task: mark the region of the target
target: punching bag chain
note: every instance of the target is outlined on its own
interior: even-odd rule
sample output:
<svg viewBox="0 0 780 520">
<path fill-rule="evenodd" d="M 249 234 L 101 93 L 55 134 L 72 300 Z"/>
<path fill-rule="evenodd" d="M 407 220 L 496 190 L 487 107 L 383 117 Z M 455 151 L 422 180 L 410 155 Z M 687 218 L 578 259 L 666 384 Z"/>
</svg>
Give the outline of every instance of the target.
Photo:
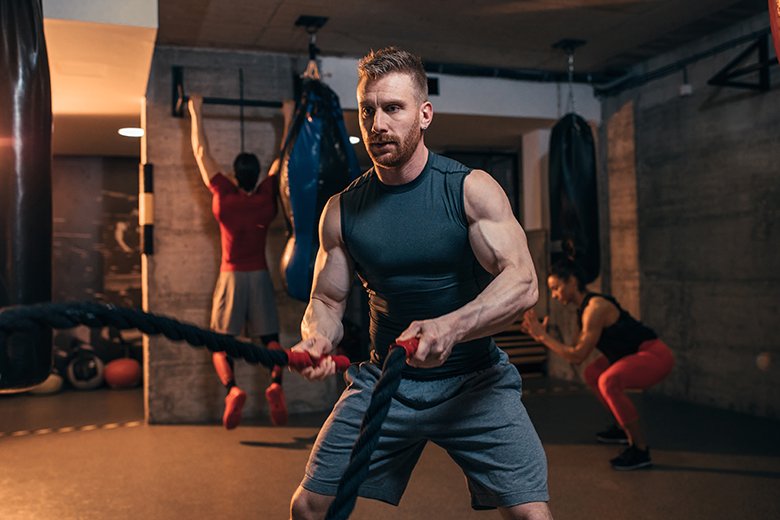
<svg viewBox="0 0 780 520">
<path fill-rule="evenodd" d="M 239 89 L 240 101 L 239 105 L 240 109 L 240 147 L 241 153 L 245 153 L 244 126 L 244 87 L 243 70 L 241 67 L 239 70 Z"/>
<path fill-rule="evenodd" d="M 316 29 L 309 29 L 309 35 L 310 39 L 309 46 L 309 60 L 306 68 L 302 75 L 302 78 L 319 80 L 321 78 L 316 60 L 317 53 L 319 49 L 316 46 Z"/>
<path fill-rule="evenodd" d="M 572 49 L 568 54 L 568 84 L 569 90 L 567 104 L 567 113 L 576 113 L 575 103 L 573 89 L 574 67 L 574 52 Z"/>
</svg>

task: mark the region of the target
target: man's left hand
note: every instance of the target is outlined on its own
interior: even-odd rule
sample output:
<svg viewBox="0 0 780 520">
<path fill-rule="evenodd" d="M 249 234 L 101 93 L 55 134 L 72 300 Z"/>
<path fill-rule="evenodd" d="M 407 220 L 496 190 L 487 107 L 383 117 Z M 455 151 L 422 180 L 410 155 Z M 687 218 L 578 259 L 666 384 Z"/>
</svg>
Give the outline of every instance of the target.
<svg viewBox="0 0 780 520">
<path fill-rule="evenodd" d="M 417 337 L 419 341 L 417 349 L 413 357 L 406 360 L 409 365 L 418 368 L 431 368 L 441 366 L 448 358 L 457 339 L 452 326 L 439 318 L 438 319 L 415 321 L 411 323 L 407 329 L 398 336 L 397 340 L 402 341 Z"/>
</svg>

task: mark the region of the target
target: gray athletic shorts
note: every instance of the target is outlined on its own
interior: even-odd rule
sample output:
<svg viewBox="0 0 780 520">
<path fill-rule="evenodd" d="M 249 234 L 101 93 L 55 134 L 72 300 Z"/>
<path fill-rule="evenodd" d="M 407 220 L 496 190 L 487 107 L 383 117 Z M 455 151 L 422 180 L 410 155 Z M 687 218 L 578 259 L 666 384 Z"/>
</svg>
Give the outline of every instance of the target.
<svg viewBox="0 0 780 520">
<path fill-rule="evenodd" d="M 241 272 L 221 271 L 214 290 L 211 319 L 211 329 L 226 334 L 241 335 L 245 328 L 247 337 L 254 338 L 264 335 L 278 333 L 278 321 L 272 281 L 267 270 Z"/>
<path fill-rule="evenodd" d="M 515 367 L 509 363 L 506 355 L 502 350 L 499 362 L 490 368 L 466 375 L 431 381 L 403 379 L 383 426 L 378 446 L 371 459 L 368 477 L 359 488 L 359 495 L 397 505 L 408 483 L 412 471 L 428 439 L 444 448 L 465 473 L 473 509 L 487 509 L 548 500 L 546 457 L 539 439 L 521 401 L 521 379 Z M 311 453 L 301 486 L 311 492 L 331 496 L 335 495 L 341 475 L 346 467 L 372 392 L 382 371 L 376 364 L 364 363 L 351 366 L 345 375 L 348 385 L 320 432 Z"/>
</svg>

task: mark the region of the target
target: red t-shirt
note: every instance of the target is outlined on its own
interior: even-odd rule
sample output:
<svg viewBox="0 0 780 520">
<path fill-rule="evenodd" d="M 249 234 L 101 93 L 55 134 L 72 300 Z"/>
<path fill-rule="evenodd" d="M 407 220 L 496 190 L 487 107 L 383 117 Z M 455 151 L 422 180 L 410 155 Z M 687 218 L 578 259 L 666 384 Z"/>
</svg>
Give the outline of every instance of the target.
<svg viewBox="0 0 780 520">
<path fill-rule="evenodd" d="M 276 175 L 267 177 L 251 195 L 240 189 L 221 173 L 217 173 L 211 180 L 209 187 L 213 194 L 212 201 L 212 211 L 220 226 L 222 255 L 220 271 L 252 271 L 268 269 L 265 256 L 267 229 L 277 213 L 276 197 L 278 184 Z"/>
</svg>

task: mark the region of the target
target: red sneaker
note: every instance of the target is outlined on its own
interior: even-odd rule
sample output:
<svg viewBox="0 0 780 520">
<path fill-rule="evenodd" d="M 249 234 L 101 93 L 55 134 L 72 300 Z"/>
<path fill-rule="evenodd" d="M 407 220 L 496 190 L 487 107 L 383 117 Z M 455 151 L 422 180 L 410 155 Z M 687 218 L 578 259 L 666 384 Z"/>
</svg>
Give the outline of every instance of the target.
<svg viewBox="0 0 780 520">
<path fill-rule="evenodd" d="M 285 398 L 282 386 L 277 383 L 273 383 L 266 389 L 265 393 L 266 399 L 269 405 L 270 415 L 272 423 L 277 426 L 285 425 L 288 419 L 288 415 Z"/>
<path fill-rule="evenodd" d="M 246 393 L 238 387 L 234 385 L 225 398 L 225 408 L 222 421 L 225 428 L 229 430 L 236 428 L 239 424 L 241 419 L 241 413 L 246 400 Z"/>
</svg>

